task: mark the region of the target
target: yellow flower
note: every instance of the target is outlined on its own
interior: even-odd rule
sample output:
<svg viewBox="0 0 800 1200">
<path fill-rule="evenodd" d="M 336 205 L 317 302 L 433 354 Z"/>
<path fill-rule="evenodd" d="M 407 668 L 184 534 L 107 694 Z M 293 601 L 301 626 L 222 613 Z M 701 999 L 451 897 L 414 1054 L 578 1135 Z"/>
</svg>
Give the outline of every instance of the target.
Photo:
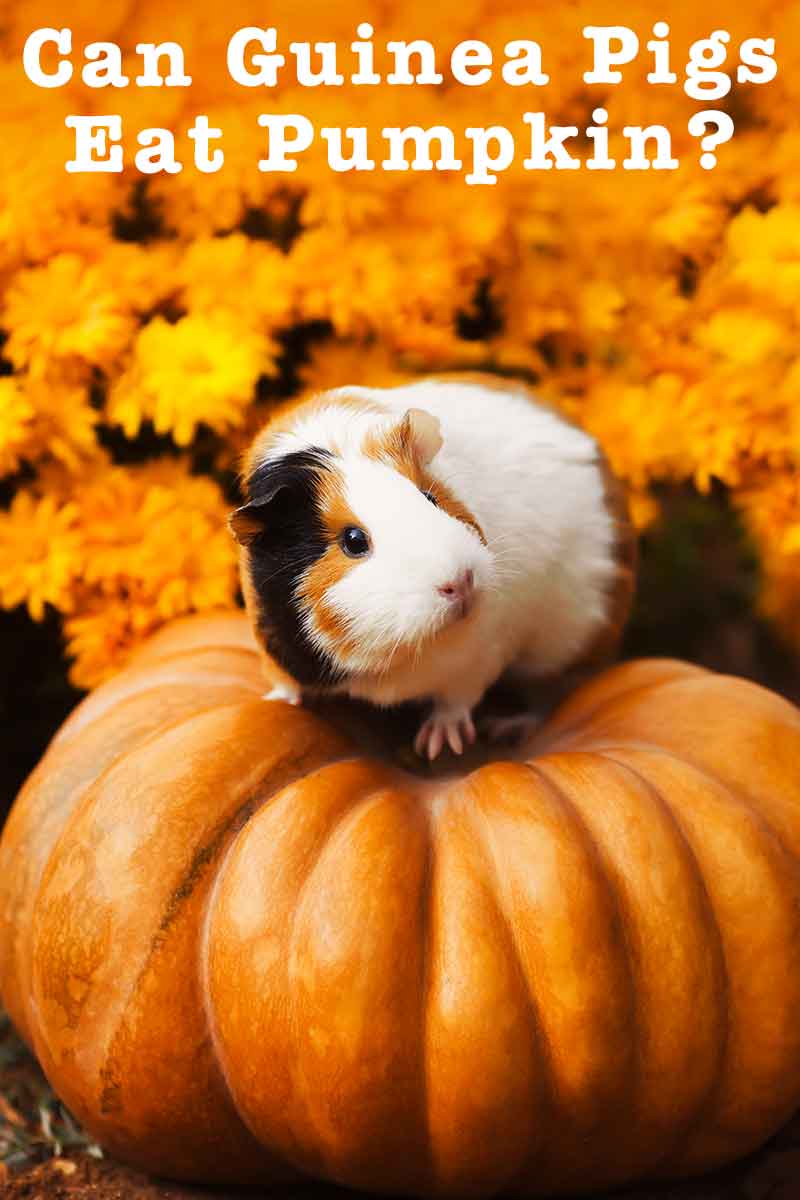
<svg viewBox="0 0 800 1200">
<path fill-rule="evenodd" d="M 696 333 L 696 342 L 723 358 L 732 365 L 740 367 L 756 366 L 785 345 L 784 331 L 777 321 L 766 315 L 744 308 L 723 310 L 714 314 Z"/>
<path fill-rule="evenodd" d="M 752 484 L 741 491 L 737 498 L 747 525 L 758 547 L 766 580 L 760 599 L 760 606 L 765 615 L 777 623 L 787 636 L 796 642 L 800 641 L 800 457 L 786 463 L 783 471 L 757 477 Z"/>
<path fill-rule="evenodd" d="M 680 478 L 687 461 L 686 429 L 681 419 L 681 405 L 686 383 L 677 375 L 664 372 L 645 385 L 618 386 L 612 381 L 604 382 L 591 390 L 580 410 L 582 422 L 598 439 L 607 451 L 613 470 L 641 492 L 652 479 Z"/>
<path fill-rule="evenodd" d="M 69 654 L 76 659 L 70 676 L 78 686 L 91 686 L 122 665 L 132 649 L 153 629 L 166 620 L 189 612 L 233 605 L 237 587 L 235 546 L 226 526 L 228 507 L 219 489 L 210 479 L 191 475 L 186 461 L 169 458 L 131 468 L 99 467 L 74 493 L 73 510 L 83 535 L 82 562 L 74 614 L 65 625 Z"/>
<path fill-rule="evenodd" d="M 75 143 L 64 116 L 86 110 L 88 92 L 78 75 L 63 89 L 19 87 L 19 54 L 30 29 L 62 22 L 58 0 L 35 0 L 35 21 L 26 5 L 11 6 L 0 37 L 0 122 L 4 131 L 0 203 L 0 325 L 6 337 L 2 354 L 17 374 L 0 378 L 0 475 L 26 471 L 26 488 L 0 518 L 0 603 L 26 602 L 39 615 L 48 602 L 67 613 L 74 679 L 92 683 L 120 664 L 145 633 L 175 613 L 234 601 L 234 549 L 224 529 L 226 503 L 218 485 L 173 459 L 131 464 L 149 443 L 149 426 L 202 453 L 202 463 L 226 470 L 291 380 L 306 388 L 398 382 L 413 373 L 490 365 L 535 379 L 543 397 L 598 436 L 616 470 L 632 485 L 636 523 L 654 519 L 653 485 L 665 479 L 706 489 L 721 480 L 741 507 L 761 555 L 764 610 L 800 643 L 800 587 L 796 479 L 800 444 L 800 135 L 791 120 L 800 102 L 800 16 L 789 0 L 756 0 L 750 5 L 674 6 L 670 19 L 675 70 L 693 41 L 724 25 L 735 48 L 758 27 L 770 28 L 781 50 L 781 70 L 770 86 L 736 88 L 737 136 L 719 149 L 717 169 L 703 172 L 687 120 L 697 107 L 680 86 L 655 89 L 633 63 L 615 89 L 609 123 L 611 153 L 620 161 L 628 152 L 622 124 L 666 124 L 681 164 L 677 171 L 524 171 L 525 144 L 494 187 L 467 187 L 457 172 L 381 171 L 384 125 L 450 126 L 464 158 L 463 128 L 493 122 L 521 132 L 531 89 L 509 87 L 498 77 L 482 88 L 327 87 L 301 88 L 285 70 L 269 104 L 276 113 L 305 112 L 315 126 L 367 127 L 376 171 L 331 173 L 319 135 L 292 175 L 257 170 L 268 141 L 257 121 L 264 96 L 231 83 L 224 61 L 227 37 L 251 18 L 246 0 L 206 12 L 186 0 L 171 5 L 172 37 L 184 46 L 192 89 L 122 88 L 114 101 L 128 133 L 154 125 L 173 129 L 182 172 L 144 179 L 127 166 L 122 174 L 64 172 Z M 478 30 L 497 55 L 528 26 L 545 48 L 550 122 L 583 126 L 599 98 L 582 81 L 580 28 L 598 6 L 470 1 L 440 5 L 384 5 L 375 38 L 378 70 L 388 70 L 382 42 L 412 34 L 435 41 L 443 65 L 454 42 Z M 159 41 L 164 35 L 160 0 L 78 0 L 69 9 L 75 47 L 92 40 Z M 270 16 L 286 45 L 295 37 L 349 43 L 362 14 L 351 4 L 277 2 Z M 209 176 L 194 169 L 187 130 L 198 111 L 223 130 L 223 170 Z M 652 0 L 631 0 L 625 21 L 642 32 L 652 25 Z M 284 332 L 288 370 L 275 369 Z"/>
<path fill-rule="evenodd" d="M 108 371 L 133 335 L 134 317 L 122 309 L 119 297 L 96 266 L 88 264 L 76 254 L 58 254 L 47 265 L 18 272 L 6 298 L 2 318 L 4 326 L 10 330 L 4 353 L 18 369 L 26 368 L 34 375 L 42 376 L 61 360 L 77 360 L 87 367 L 95 366 Z"/>
<path fill-rule="evenodd" d="M 239 233 L 223 237 L 198 239 L 188 247 L 176 273 L 182 302 L 192 314 L 205 313 L 212 318 L 223 311 L 231 320 L 268 332 L 282 325 L 289 326 L 294 318 L 295 281 L 293 269 L 287 257 L 266 242 L 251 240 Z"/>
<path fill-rule="evenodd" d="M 116 575 L 132 574 L 138 551 L 149 554 L 148 538 L 162 538 L 158 524 L 178 513 L 196 514 L 208 524 L 224 525 L 226 508 L 218 486 L 208 478 L 190 475 L 189 463 L 182 459 L 166 458 L 156 462 L 130 467 L 108 466 L 97 471 L 73 491 L 74 501 L 78 508 L 87 551 L 86 579 L 91 582 Z M 169 566 L 160 567 L 154 560 L 153 566 L 159 575 Z M 178 546 L 172 554 L 182 552 Z"/>
<path fill-rule="evenodd" d="M 637 530 L 643 531 L 656 522 L 659 516 L 660 508 L 655 498 L 647 491 L 632 489 L 627 497 L 628 507 L 631 520 Z"/>
<path fill-rule="evenodd" d="M 178 290 L 176 273 L 181 251 L 173 241 L 142 245 L 134 243 L 114 241 L 108 239 L 97 261 L 98 268 L 107 284 L 117 297 L 121 307 L 137 314 L 145 314 L 159 306 L 173 301 Z"/>
<path fill-rule="evenodd" d="M 726 233 L 726 245 L 734 258 L 741 261 L 755 258 L 763 261 L 800 260 L 800 206 L 796 204 L 780 204 L 764 214 L 748 207 L 731 220 Z"/>
<path fill-rule="evenodd" d="M 579 298 L 580 317 L 587 331 L 594 333 L 611 333 L 618 323 L 620 315 L 625 305 L 625 298 L 618 288 L 608 281 L 595 280 L 589 282 L 581 291 Z"/>
<path fill-rule="evenodd" d="M 112 468 L 101 472 L 74 496 L 85 541 L 84 582 L 110 594 L 134 586 L 144 589 L 161 620 L 194 609 L 202 609 L 231 603 L 235 592 L 235 546 L 226 526 L 227 506 L 218 488 L 210 479 L 190 476 L 186 462 L 168 459 L 133 469 Z"/>
<path fill-rule="evenodd" d="M 724 218 L 724 210 L 718 197 L 714 196 L 710 188 L 692 184 L 679 194 L 661 215 L 653 222 L 652 231 L 654 239 L 687 254 L 706 253 Z"/>
<path fill-rule="evenodd" d="M 87 460 L 96 458 L 101 450 L 95 434 L 100 415 L 91 405 L 85 383 L 73 383 L 68 375 L 48 377 L 19 377 L 20 386 L 32 409 L 32 416 L 28 429 L 28 437 L 20 455 L 29 461 L 56 460 L 73 472 L 85 466 Z"/>
<path fill-rule="evenodd" d="M 18 381 L 10 377 L 0 378 L 0 476 L 11 473 L 16 470 L 24 457 L 30 433 L 34 411 L 33 406 L 20 387 Z"/>
<path fill-rule="evenodd" d="M 143 328 L 136 341 L 132 362 L 110 391 L 107 408 L 108 420 L 122 426 L 128 437 L 136 436 L 144 420 L 151 420 L 157 433 L 170 433 L 178 445 L 188 445 L 202 423 L 221 433 L 242 423 L 245 411 L 252 399 L 258 378 L 274 369 L 277 346 L 272 340 L 251 330 L 240 330 L 206 315 L 186 316 L 173 325 L 157 316 Z"/>
<path fill-rule="evenodd" d="M 330 341 L 314 347 L 309 356 L 309 361 L 300 369 L 299 374 L 304 388 L 310 391 L 324 390 L 350 384 L 374 386 L 392 386 L 408 381 L 412 376 L 411 372 L 404 370 L 382 344 Z"/>
<path fill-rule="evenodd" d="M 59 505 L 55 497 L 36 498 L 29 490 L 21 490 L 15 497 L 8 512 L 0 513 L 0 604 L 9 609 L 25 602 L 32 619 L 42 620 L 47 603 L 68 612 L 73 603 L 73 589 L 80 576 L 83 560 L 83 538 L 77 523 L 78 510 L 74 504 Z"/>
<path fill-rule="evenodd" d="M 93 596 L 86 606 L 66 619 L 64 626 L 67 658 L 74 660 L 68 673 L 74 687 L 86 689 L 93 688 L 124 666 L 131 653 L 159 624 L 158 616 L 150 603 L 142 602 L 129 594 L 113 599 Z"/>
<path fill-rule="evenodd" d="M 408 231 L 396 225 L 378 235 L 378 231 L 344 240 L 336 233 L 322 228 L 302 235 L 289 256 L 296 273 L 301 313 L 306 320 L 329 320 L 341 338 L 364 338 L 377 331 L 398 350 L 438 364 L 472 354 L 472 347 L 457 336 L 456 323 L 459 313 L 469 309 L 482 272 L 480 257 L 471 253 L 456 259 L 445 234 L 431 229 Z"/>
</svg>

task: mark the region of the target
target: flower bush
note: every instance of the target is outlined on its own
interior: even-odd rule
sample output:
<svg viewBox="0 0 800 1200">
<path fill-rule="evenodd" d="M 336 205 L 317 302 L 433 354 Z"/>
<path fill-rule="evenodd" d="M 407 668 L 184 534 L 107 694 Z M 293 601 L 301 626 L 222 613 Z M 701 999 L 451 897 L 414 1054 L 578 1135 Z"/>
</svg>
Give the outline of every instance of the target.
<svg viewBox="0 0 800 1200">
<path fill-rule="evenodd" d="M 642 0 L 580 0 L 552 6 L 533 0 L 450 0 L 437 6 L 410 0 L 332 4 L 276 0 L 260 15 L 242 0 L 208 8 L 186 0 L 74 0 L 67 17 L 52 0 L 5 5 L 0 42 L 0 118 L 4 132 L 4 170 L 0 179 L 0 327 L 4 332 L 0 386 L 0 469 L 9 503 L 0 514 L 0 605 L 26 605 L 35 621 L 51 606 L 61 612 L 74 683 L 89 687 L 119 667 L 139 640 L 170 616 L 234 602 L 236 556 L 223 522 L 230 503 L 219 480 L 286 387 L 394 381 L 416 374 L 468 366 L 534 379 L 542 395 L 596 434 L 632 491 L 635 516 L 642 526 L 658 514 L 657 485 L 690 481 L 702 492 L 718 482 L 727 488 L 756 545 L 763 568 L 762 610 L 800 645 L 800 208 L 800 8 L 789 0 L 753 0 L 748 6 L 663 4 Z M 260 173 L 265 140 L 258 112 L 302 112 L 319 125 L 521 125 L 522 112 L 542 109 L 554 123 L 588 124 L 600 103 L 608 108 L 612 155 L 623 159 L 622 124 L 664 123 L 672 130 L 679 171 L 525 172 L 519 159 L 492 187 L 467 187 L 462 175 L 419 171 L 334 174 L 313 149 L 293 175 Z M 276 91 L 236 87 L 225 72 L 225 42 L 236 28 L 255 23 L 275 25 L 284 44 L 294 36 L 349 44 L 360 21 L 373 21 L 377 48 L 392 38 L 426 37 L 443 50 L 476 35 L 498 49 L 517 36 L 540 41 L 551 82 L 545 88 L 509 88 L 500 79 L 482 87 L 396 88 L 301 88 L 288 77 Z M 721 103 L 737 123 L 714 171 L 704 171 L 686 121 L 703 105 L 675 87 L 648 85 L 644 58 L 615 89 L 587 88 L 583 25 L 625 22 L 646 42 L 655 20 L 669 18 L 676 70 L 694 39 L 729 28 L 733 45 L 750 36 L 775 36 L 780 73 L 768 87 L 735 86 Z M 185 50 L 191 88 L 88 90 L 76 75 L 64 89 L 38 90 L 21 73 L 21 46 L 32 28 L 68 24 L 77 50 L 90 41 L 114 40 L 132 57 L 136 42 L 178 40 Z M 74 147 L 66 114 L 121 112 L 129 150 L 140 127 L 173 128 L 184 169 L 179 175 L 65 174 Z M 185 133 L 198 112 L 224 131 L 225 167 L 215 175 L 195 171 Z"/>
</svg>

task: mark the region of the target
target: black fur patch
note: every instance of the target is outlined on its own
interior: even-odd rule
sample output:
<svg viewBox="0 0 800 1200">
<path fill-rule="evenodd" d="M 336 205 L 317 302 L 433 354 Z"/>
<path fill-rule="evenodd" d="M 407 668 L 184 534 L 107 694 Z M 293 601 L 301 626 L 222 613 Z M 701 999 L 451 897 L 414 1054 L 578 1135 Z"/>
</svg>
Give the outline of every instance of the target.
<svg viewBox="0 0 800 1200">
<path fill-rule="evenodd" d="M 264 526 L 249 546 L 249 557 L 251 578 L 258 598 L 259 628 L 269 655 L 304 688 L 323 688 L 341 681 L 343 675 L 330 658 L 311 643 L 303 628 L 301 607 L 296 597 L 296 589 L 301 576 L 326 550 L 327 542 L 318 507 L 319 475 L 330 467 L 331 453 L 323 449 L 313 447 L 307 450 L 294 452 L 264 464 L 254 471 L 247 485 L 248 509 Z"/>
</svg>

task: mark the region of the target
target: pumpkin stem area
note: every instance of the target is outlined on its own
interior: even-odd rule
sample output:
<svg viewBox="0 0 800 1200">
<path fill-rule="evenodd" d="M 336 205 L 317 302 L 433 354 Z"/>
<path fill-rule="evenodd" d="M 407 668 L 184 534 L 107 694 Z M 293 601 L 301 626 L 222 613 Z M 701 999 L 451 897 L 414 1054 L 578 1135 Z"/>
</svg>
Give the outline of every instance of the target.
<svg viewBox="0 0 800 1200">
<path fill-rule="evenodd" d="M 459 776 L 495 761 L 507 761 L 516 757 L 520 742 L 512 736 L 495 741 L 489 736 L 488 727 L 493 720 L 524 714 L 529 704 L 513 686 L 503 682 L 490 690 L 474 714 L 479 735 L 474 745 L 465 749 L 462 755 L 456 756 L 446 748 L 433 763 L 415 752 L 413 743 L 417 729 L 427 713 L 426 704 L 410 703 L 384 709 L 344 696 L 309 698 L 303 703 L 343 734 L 365 753 L 379 758 L 394 767 L 423 779 L 442 779 Z M 544 699 L 532 712 L 543 719 L 562 697 L 553 695 L 549 704 Z"/>
</svg>

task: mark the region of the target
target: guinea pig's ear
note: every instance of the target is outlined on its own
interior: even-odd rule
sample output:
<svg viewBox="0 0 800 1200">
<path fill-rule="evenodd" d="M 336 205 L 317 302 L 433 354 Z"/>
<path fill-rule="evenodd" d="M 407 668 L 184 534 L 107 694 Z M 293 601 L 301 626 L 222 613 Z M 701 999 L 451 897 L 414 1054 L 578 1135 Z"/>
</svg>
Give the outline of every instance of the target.
<svg viewBox="0 0 800 1200">
<path fill-rule="evenodd" d="M 404 414 L 400 427 L 400 435 L 403 445 L 414 454 L 420 466 L 427 466 L 443 445 L 439 419 L 422 409 L 411 408 Z"/>
<path fill-rule="evenodd" d="M 240 545 L 249 546 L 264 530 L 268 506 L 272 496 L 249 502 L 235 510 L 229 515 L 228 522 L 229 530 Z"/>
<path fill-rule="evenodd" d="M 320 473 L 329 466 L 331 453 L 317 446 L 289 453 L 261 464 L 252 474 L 245 485 L 252 498 L 230 515 L 228 523 L 232 534 L 241 545 L 248 546 L 260 535 L 269 532 L 278 538 L 288 511 L 302 509 L 303 504 L 315 497 Z"/>
<path fill-rule="evenodd" d="M 255 498 L 232 512 L 228 519 L 228 526 L 235 539 L 243 546 L 249 546 L 267 528 L 270 515 L 270 507 L 275 499 L 289 487 L 289 482 L 276 472 L 276 477 L 272 483 Z"/>
</svg>

